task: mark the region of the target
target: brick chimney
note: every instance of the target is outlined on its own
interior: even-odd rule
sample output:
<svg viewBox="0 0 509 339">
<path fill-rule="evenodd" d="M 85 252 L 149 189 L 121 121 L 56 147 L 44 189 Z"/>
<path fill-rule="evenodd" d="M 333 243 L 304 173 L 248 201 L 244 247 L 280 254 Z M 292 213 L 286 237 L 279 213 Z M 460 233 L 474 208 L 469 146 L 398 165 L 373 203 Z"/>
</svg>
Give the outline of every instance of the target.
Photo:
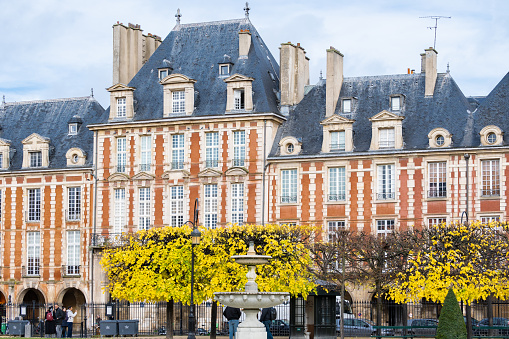
<svg viewBox="0 0 509 339">
<path fill-rule="evenodd" d="M 343 55 L 338 50 L 331 46 L 327 51 L 326 88 L 326 117 L 333 115 L 335 111 L 343 81 Z"/>
<path fill-rule="evenodd" d="M 250 49 L 251 43 L 251 34 L 249 30 L 247 29 L 241 29 L 239 33 L 239 58 L 247 58 Z"/>
<path fill-rule="evenodd" d="M 438 52 L 431 47 L 425 50 L 425 53 L 421 53 L 421 73 L 425 73 L 425 96 L 433 96 L 437 77 L 437 56 Z"/>
<path fill-rule="evenodd" d="M 300 44 L 294 45 L 291 42 L 281 44 L 280 51 L 280 80 L 281 102 L 281 106 L 293 106 L 299 103 L 303 99 L 305 86 L 309 84 L 309 58 L 306 57 L 304 48 L 301 47 Z"/>
</svg>

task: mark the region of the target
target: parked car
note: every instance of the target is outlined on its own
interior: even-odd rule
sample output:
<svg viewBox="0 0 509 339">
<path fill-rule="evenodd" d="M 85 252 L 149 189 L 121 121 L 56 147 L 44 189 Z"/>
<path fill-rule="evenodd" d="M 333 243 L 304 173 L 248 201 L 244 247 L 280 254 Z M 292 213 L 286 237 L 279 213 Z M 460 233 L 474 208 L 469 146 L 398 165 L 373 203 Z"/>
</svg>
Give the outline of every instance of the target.
<svg viewBox="0 0 509 339">
<path fill-rule="evenodd" d="M 287 321 L 279 319 L 275 319 L 277 320 L 272 320 L 270 327 L 270 330 L 273 336 L 288 336 L 290 335 L 290 331 L 289 324 Z"/>
<path fill-rule="evenodd" d="M 344 335 L 349 336 L 358 337 L 356 336 L 364 337 L 369 336 L 376 335 L 375 323 L 368 319 L 364 319 L 344 318 Z M 386 336 L 390 336 L 394 335 L 394 329 L 382 329 L 381 335 Z M 336 323 L 336 329 L 339 334 L 340 331 L 340 320 L 341 319 L 337 318 Z"/>
<path fill-rule="evenodd" d="M 479 321 L 474 329 L 474 335 L 479 336 L 489 336 L 489 329 L 485 328 L 489 326 L 489 318 L 485 318 Z M 505 318 L 497 317 L 493 317 L 493 327 L 509 327 L 509 319 Z M 509 336 L 509 329 L 505 330 L 506 329 L 493 329 L 493 336 Z"/>
<path fill-rule="evenodd" d="M 407 325 L 413 327 L 408 330 L 408 334 L 418 336 L 435 337 L 438 324 L 438 319 L 409 319 Z"/>
<path fill-rule="evenodd" d="M 208 331 L 202 328 L 197 328 L 195 332 L 196 335 L 208 335 L 209 333 Z"/>
</svg>

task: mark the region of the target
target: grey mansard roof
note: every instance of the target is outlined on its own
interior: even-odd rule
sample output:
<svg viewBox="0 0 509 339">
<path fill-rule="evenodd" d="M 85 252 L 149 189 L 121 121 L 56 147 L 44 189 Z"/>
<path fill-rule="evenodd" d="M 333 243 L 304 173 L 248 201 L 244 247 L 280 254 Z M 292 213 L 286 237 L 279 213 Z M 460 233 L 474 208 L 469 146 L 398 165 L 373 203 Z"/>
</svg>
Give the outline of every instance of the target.
<svg viewBox="0 0 509 339">
<path fill-rule="evenodd" d="M 158 74 L 158 69 L 171 65 L 173 69 L 170 74 L 182 74 L 197 81 L 194 86 L 195 90 L 195 110 L 192 116 L 224 115 L 226 107 L 226 84 L 223 80 L 227 77 L 219 77 L 219 63 L 230 60 L 234 63 L 229 75 L 237 73 L 254 78 L 253 85 L 253 97 L 254 113 L 261 112 L 278 112 L 277 92 L 279 88 L 279 66 L 254 27 L 248 19 L 233 20 L 193 24 L 179 24 L 168 35 L 146 63 L 135 76 L 128 85 L 136 88 L 134 95 L 135 104 L 134 109 L 135 113 L 133 120 L 163 119 L 163 86 L 159 83 Z M 249 29 L 252 41 L 247 59 L 239 59 L 239 33 L 240 29 Z"/>
<path fill-rule="evenodd" d="M 369 119 L 384 110 L 390 111 L 390 95 L 403 95 L 402 111 L 394 113 L 403 117 L 403 150 L 421 150 L 429 148 L 428 133 L 436 128 L 446 128 L 452 135 L 452 148 L 478 146 L 480 138 L 475 136 L 473 112 L 479 104 L 479 108 L 490 105 L 490 97 L 470 100 L 465 97 L 449 73 L 438 74 L 433 97 L 424 97 L 425 74 L 410 74 L 345 78 L 340 93 L 336 113 L 355 121 L 353 125 L 353 138 L 354 148 L 353 153 L 369 151 L 371 141 L 372 125 Z M 288 119 L 279 129 L 269 157 L 285 157 L 279 155 L 279 141 L 286 136 L 292 136 L 302 141 L 301 156 L 321 155 L 323 136 L 323 128 L 319 123 L 325 119 L 325 80 L 321 80 L 290 113 Z M 352 114 L 341 114 L 340 110 L 342 98 L 353 98 Z M 348 154 L 342 152 L 332 154 Z M 507 88 L 505 94 L 507 99 Z"/>
<path fill-rule="evenodd" d="M 93 151 L 93 133 L 85 125 L 104 119 L 104 108 L 92 97 L 82 97 L 80 98 L 72 98 L 21 102 L 7 103 L 0 105 L 0 137 L 11 143 L 11 164 L 9 170 L 18 170 L 22 168 L 23 154 L 23 140 L 34 133 L 50 140 L 50 146 L 49 169 L 55 169 L 67 168 L 66 152 L 71 148 L 76 147 L 84 151 L 86 155 L 86 166 L 91 167 L 93 161 L 92 157 Z M 77 135 L 68 135 L 68 122 L 80 123 Z"/>
</svg>

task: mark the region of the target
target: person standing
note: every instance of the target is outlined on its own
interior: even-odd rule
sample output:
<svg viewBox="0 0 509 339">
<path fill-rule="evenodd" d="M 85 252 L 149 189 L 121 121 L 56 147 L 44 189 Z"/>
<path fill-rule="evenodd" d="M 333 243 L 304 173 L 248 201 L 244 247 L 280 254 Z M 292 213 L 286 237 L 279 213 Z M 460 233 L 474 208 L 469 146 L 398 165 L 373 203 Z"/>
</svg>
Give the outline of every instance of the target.
<svg viewBox="0 0 509 339">
<path fill-rule="evenodd" d="M 55 316 L 54 316 L 56 328 L 56 336 L 57 338 L 61 338 L 62 336 L 62 323 L 64 319 L 65 315 L 62 309 L 61 310 L 58 304 L 55 304 L 54 313 Z"/>
<path fill-rule="evenodd" d="M 239 320 L 241 316 L 241 310 L 238 308 L 231 307 L 227 306 L 223 312 L 223 314 L 228 321 L 229 327 L 229 339 L 233 339 L 234 335 L 236 339 L 237 339 L 236 333 L 238 325 L 239 325 Z"/>
<path fill-rule="evenodd" d="M 262 311 L 260 318 L 260 321 L 265 325 L 267 333 L 267 339 L 274 339 L 270 330 L 271 320 L 271 307 L 268 308 L 263 308 Z"/>
<path fill-rule="evenodd" d="M 67 323 L 68 316 L 67 315 L 67 309 L 63 305 L 62 310 L 64 314 L 64 319 L 62 321 L 62 338 L 64 338 L 66 337 Z"/>
<path fill-rule="evenodd" d="M 67 320 L 67 336 L 68 338 L 72 338 L 73 322 L 74 317 L 76 317 L 77 313 L 77 311 L 73 313 L 73 308 L 74 307 L 70 306 L 67 311 L 67 315 L 68 319 Z"/>
<path fill-rule="evenodd" d="M 54 337 L 56 333 L 56 327 L 54 317 L 53 307 L 51 305 L 48 310 L 45 314 L 45 333 L 46 337 Z"/>
</svg>

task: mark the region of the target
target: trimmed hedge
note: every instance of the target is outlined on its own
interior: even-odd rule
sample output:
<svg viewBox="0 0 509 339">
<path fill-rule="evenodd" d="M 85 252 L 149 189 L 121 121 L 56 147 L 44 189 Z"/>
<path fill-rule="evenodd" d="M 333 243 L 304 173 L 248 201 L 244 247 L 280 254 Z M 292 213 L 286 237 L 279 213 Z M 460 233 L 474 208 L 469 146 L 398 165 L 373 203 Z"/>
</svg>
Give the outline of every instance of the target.
<svg viewBox="0 0 509 339">
<path fill-rule="evenodd" d="M 452 289 L 449 289 L 448 293 L 444 301 L 444 304 L 439 318 L 439 322 L 436 335 L 436 339 L 462 339 L 467 338 L 467 332 L 465 322 L 459 305 L 456 297 Z"/>
</svg>

